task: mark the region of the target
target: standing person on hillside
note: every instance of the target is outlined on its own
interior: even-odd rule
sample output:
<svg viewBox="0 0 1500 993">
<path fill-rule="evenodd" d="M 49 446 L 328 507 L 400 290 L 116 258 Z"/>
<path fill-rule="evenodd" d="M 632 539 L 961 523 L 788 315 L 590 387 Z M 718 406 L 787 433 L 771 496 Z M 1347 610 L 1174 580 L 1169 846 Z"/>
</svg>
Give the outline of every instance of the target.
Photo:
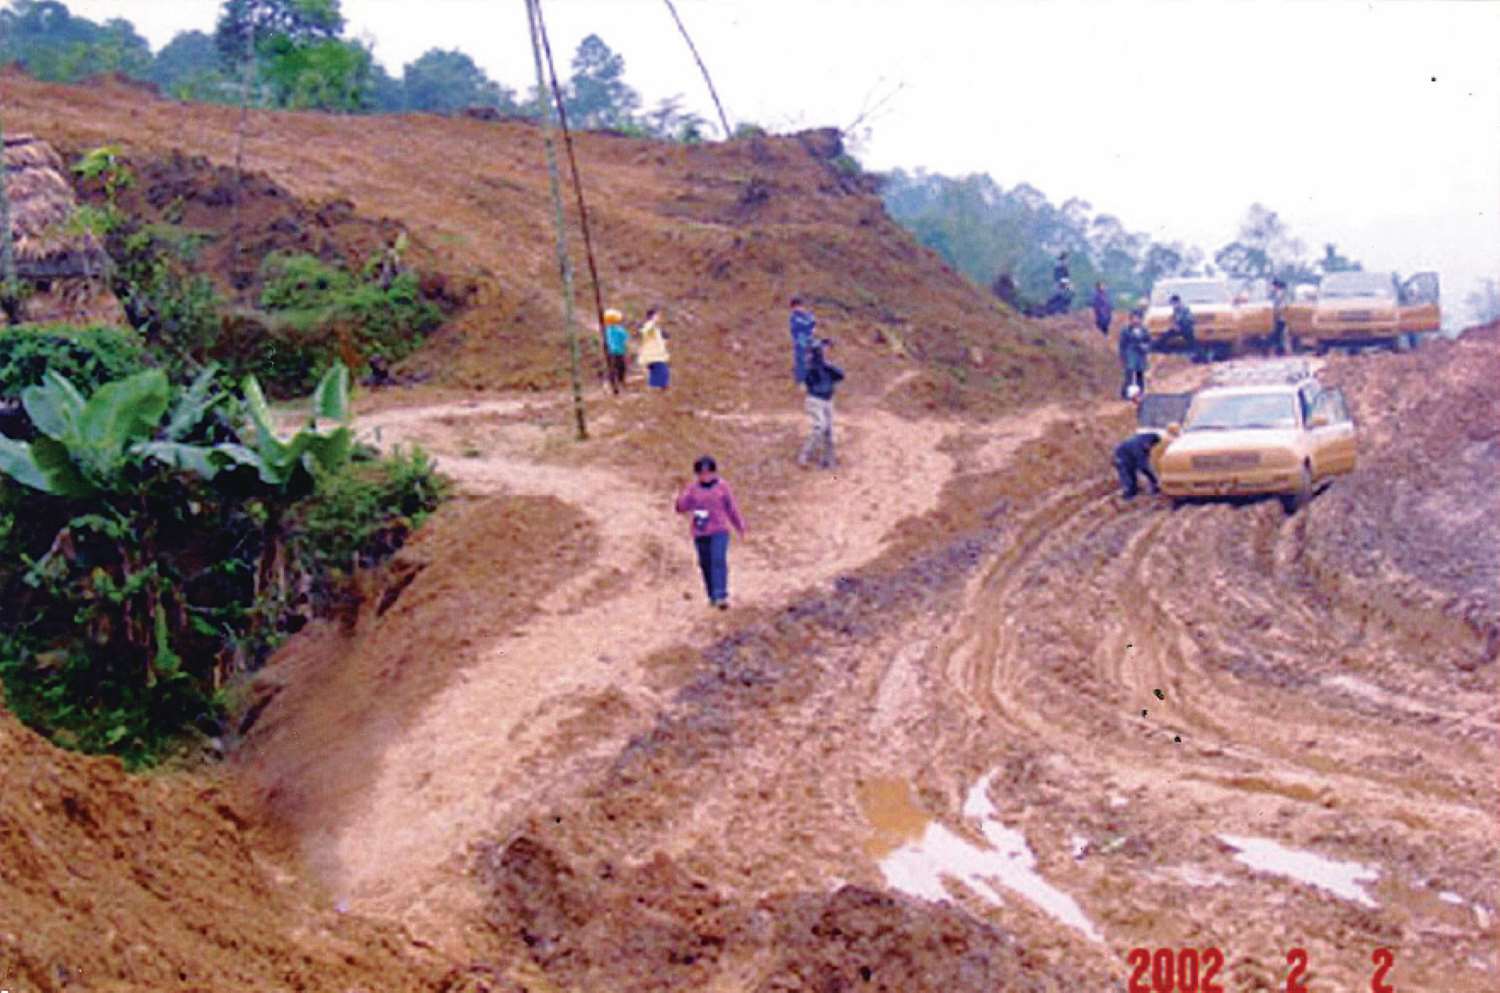
<svg viewBox="0 0 1500 993">
<path fill-rule="evenodd" d="M 800 386 L 804 383 L 807 370 L 807 355 L 815 340 L 816 319 L 811 310 L 805 307 L 799 296 L 790 299 L 790 315 L 789 324 L 793 350 L 794 370 L 794 379 Z"/>
<path fill-rule="evenodd" d="M 1121 392 L 1122 398 L 1130 399 L 1132 387 L 1140 394 L 1145 391 L 1145 376 L 1148 366 L 1148 356 L 1151 345 L 1151 337 L 1143 322 L 1144 308 L 1138 307 L 1131 311 L 1129 322 L 1120 332 L 1118 348 L 1123 374 Z"/>
<path fill-rule="evenodd" d="M 831 338 L 815 342 L 810 349 L 804 383 L 807 392 L 806 407 L 810 420 L 809 435 L 797 458 L 799 466 L 806 466 L 816 457 L 821 468 L 830 469 L 836 466 L 833 436 L 833 398 L 836 387 L 846 377 L 840 368 L 826 361 L 826 350 L 832 346 Z"/>
<path fill-rule="evenodd" d="M 617 388 L 623 387 L 626 379 L 629 332 L 625 326 L 622 312 L 611 307 L 604 312 L 606 345 L 609 378 L 612 387 Z"/>
<path fill-rule="evenodd" d="M 645 321 L 638 332 L 642 341 L 637 360 L 646 367 L 648 375 L 648 387 L 665 392 L 669 388 L 670 380 L 669 354 L 666 344 L 668 335 L 660 326 L 660 308 L 652 307 L 646 313 Z"/>
<path fill-rule="evenodd" d="M 1070 282 L 1069 255 L 1068 251 L 1061 251 L 1058 256 L 1054 269 L 1054 281 L 1059 287 L 1066 282 Z"/>
<path fill-rule="evenodd" d="M 1092 300 L 1092 305 L 1096 326 L 1102 335 L 1107 338 L 1112 317 L 1113 309 L 1113 303 L 1104 283 L 1101 281 L 1096 284 L 1096 288 Z"/>
<path fill-rule="evenodd" d="M 718 477 L 716 462 L 710 455 L 703 455 L 692 464 L 697 481 L 687 483 L 675 502 L 675 512 L 691 514 L 690 527 L 710 607 L 728 609 L 728 555 L 731 525 L 744 539 L 746 528 L 729 485 Z"/>
</svg>

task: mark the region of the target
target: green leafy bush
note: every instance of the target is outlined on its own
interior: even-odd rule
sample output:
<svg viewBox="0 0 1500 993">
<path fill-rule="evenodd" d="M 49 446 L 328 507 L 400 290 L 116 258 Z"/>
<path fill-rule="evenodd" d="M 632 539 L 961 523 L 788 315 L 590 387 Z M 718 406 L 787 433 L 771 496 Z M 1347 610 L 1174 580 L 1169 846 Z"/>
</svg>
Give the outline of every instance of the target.
<svg viewBox="0 0 1500 993">
<path fill-rule="evenodd" d="M 147 357 L 139 337 L 132 332 L 110 327 L 22 326 L 5 329 L 0 335 L 0 397 L 18 397 L 24 388 L 41 384 L 49 369 L 83 389 L 90 391 L 107 382 L 130 375 L 147 367 Z"/>
<path fill-rule="evenodd" d="M 337 359 L 359 364 L 378 354 L 391 362 L 401 359 L 419 347 L 426 334 L 442 322 L 442 312 L 422 295 L 416 274 L 406 270 L 381 279 L 371 265 L 361 277 L 310 256 L 277 254 L 268 258 L 263 268 L 265 283 L 259 303 L 270 317 L 270 326 L 262 337 L 255 368 L 266 370 L 271 382 L 281 393 L 320 373 Z"/>
<path fill-rule="evenodd" d="M 314 577 L 314 606 L 322 610 L 333 604 L 341 586 L 356 570 L 376 565 L 393 554 L 445 499 L 448 487 L 436 471 L 433 461 L 419 447 L 406 451 L 398 450 L 388 458 L 353 462 L 344 472 L 318 472 L 313 494 L 298 504 L 288 525 L 291 549 L 302 573 Z"/>
<path fill-rule="evenodd" d="M 85 392 L 54 372 L 21 394 L 38 436 L 28 443 L 0 438 L 0 673 L 9 706 L 20 718 L 68 747 L 117 753 L 133 768 L 152 762 L 189 726 L 213 732 L 224 708 L 221 688 L 234 674 L 258 663 L 311 604 L 302 590 L 335 590 L 344 569 L 387 555 L 442 497 L 430 463 L 420 453 L 352 466 L 348 369 L 335 364 L 317 385 L 307 426 L 287 438 L 277 434 L 257 382 L 247 377 L 241 402 L 219 390 L 215 369 L 207 369 L 188 387 L 172 386 L 160 369 L 142 371 Z"/>
</svg>

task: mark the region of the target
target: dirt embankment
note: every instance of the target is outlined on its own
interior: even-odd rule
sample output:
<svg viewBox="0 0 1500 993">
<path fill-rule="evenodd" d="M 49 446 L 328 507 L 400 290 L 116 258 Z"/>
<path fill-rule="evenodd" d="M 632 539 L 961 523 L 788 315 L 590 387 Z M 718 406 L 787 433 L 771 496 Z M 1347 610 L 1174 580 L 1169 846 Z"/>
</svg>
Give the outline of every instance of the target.
<svg viewBox="0 0 1500 993">
<path fill-rule="evenodd" d="M 1057 341 L 1008 311 L 919 246 L 887 217 L 878 198 L 833 168 L 837 141 L 816 133 L 800 138 L 762 138 L 693 147 L 593 134 L 578 136 L 578 152 L 606 296 L 637 321 L 650 304 L 664 305 L 679 397 L 696 407 L 761 402 L 767 383 L 789 379 L 786 300 L 799 292 L 818 310 L 823 330 L 851 346 L 841 353 L 862 383 L 876 391 L 904 372 L 917 372 L 897 401 L 909 409 L 1016 408 L 1108 377 L 1109 355 L 1066 336 Z M 423 251 L 423 268 L 478 287 L 467 308 L 410 364 L 451 385 L 484 388 L 562 386 L 566 360 L 540 131 L 524 122 L 489 122 L 418 115 L 377 118 L 253 112 L 245 145 L 244 166 L 252 175 L 251 223 L 272 219 L 285 231 L 267 230 L 253 245 L 321 249 L 328 226 L 276 202 L 281 190 L 331 219 L 337 247 L 346 253 L 363 244 L 355 218 L 369 218 L 382 238 L 389 223 L 404 227 Z M 170 207 L 185 184 L 188 220 L 212 226 L 223 164 L 234 161 L 237 109 L 153 99 L 136 88 L 107 84 L 85 88 L 48 86 L 12 72 L 5 77 L 8 125 L 73 150 L 118 143 L 133 160 L 156 162 L 168 172 L 158 190 Z M 576 227 L 573 242 L 578 273 L 587 272 Z M 591 294 L 580 284 L 582 313 L 593 314 Z M 217 166 L 203 177 L 194 156 L 205 156 Z M 593 370 L 596 346 L 584 354 Z"/>
</svg>

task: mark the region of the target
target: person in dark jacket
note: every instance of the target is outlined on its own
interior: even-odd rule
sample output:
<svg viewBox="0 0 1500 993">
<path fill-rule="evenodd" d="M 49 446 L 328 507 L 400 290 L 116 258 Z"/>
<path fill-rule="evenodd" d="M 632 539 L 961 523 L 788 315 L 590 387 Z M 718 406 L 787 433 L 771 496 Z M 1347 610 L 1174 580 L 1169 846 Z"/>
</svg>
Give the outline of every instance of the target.
<svg viewBox="0 0 1500 993">
<path fill-rule="evenodd" d="M 710 606 L 720 609 L 728 608 L 728 554 L 731 527 L 744 539 L 746 527 L 728 483 L 718 477 L 716 462 L 711 456 L 703 455 L 692 464 L 697 481 L 687 483 L 675 502 L 674 508 L 678 514 L 691 514 L 690 527 Z"/>
<path fill-rule="evenodd" d="M 1103 281 L 1096 283 L 1096 288 L 1092 300 L 1092 307 L 1097 328 L 1101 334 L 1107 337 L 1113 313 L 1113 303 Z"/>
<path fill-rule="evenodd" d="M 825 339 L 815 342 L 809 353 L 808 366 L 804 381 L 807 393 L 806 406 L 810 421 L 810 433 L 796 460 L 800 466 L 807 466 L 816 455 L 821 468 L 828 469 L 836 465 L 833 436 L 833 398 L 836 387 L 845 377 L 842 369 L 826 361 L 826 350 L 832 346 L 832 340 Z"/>
<path fill-rule="evenodd" d="M 1173 294 L 1169 301 L 1172 307 L 1172 326 L 1161 338 L 1159 345 L 1163 349 L 1181 342 L 1187 352 L 1196 354 L 1197 348 L 1195 333 L 1195 323 L 1190 309 L 1177 294 Z"/>
<path fill-rule="evenodd" d="M 807 371 L 807 363 L 808 353 L 815 341 L 816 323 L 815 317 L 798 296 L 790 299 L 790 311 L 789 326 L 793 349 L 794 369 L 794 380 L 799 385 L 804 384 Z"/>
<path fill-rule="evenodd" d="M 1141 431 L 1115 447 L 1112 460 L 1121 485 L 1121 498 L 1128 500 L 1133 499 L 1139 492 L 1138 475 L 1145 475 L 1151 495 L 1159 494 L 1159 482 L 1149 462 L 1153 448 L 1161 441 L 1160 435 L 1152 431 Z"/>
<path fill-rule="evenodd" d="M 1054 282 L 1059 285 L 1070 281 L 1070 272 L 1068 263 L 1069 255 L 1068 251 L 1064 251 L 1059 253 L 1054 269 Z"/>
<path fill-rule="evenodd" d="M 1129 392 L 1133 386 L 1139 393 L 1145 390 L 1145 376 L 1148 366 L 1148 357 L 1152 344 L 1151 337 L 1143 322 L 1144 310 L 1138 307 L 1131 311 L 1129 322 L 1119 335 L 1118 350 L 1123 373 L 1121 392 L 1122 398 L 1129 398 Z"/>
<path fill-rule="evenodd" d="M 1278 277 L 1271 281 L 1269 294 L 1272 305 L 1273 317 L 1272 348 L 1277 356 L 1286 356 L 1289 350 L 1288 327 L 1286 316 L 1287 292 L 1286 284 Z"/>
</svg>

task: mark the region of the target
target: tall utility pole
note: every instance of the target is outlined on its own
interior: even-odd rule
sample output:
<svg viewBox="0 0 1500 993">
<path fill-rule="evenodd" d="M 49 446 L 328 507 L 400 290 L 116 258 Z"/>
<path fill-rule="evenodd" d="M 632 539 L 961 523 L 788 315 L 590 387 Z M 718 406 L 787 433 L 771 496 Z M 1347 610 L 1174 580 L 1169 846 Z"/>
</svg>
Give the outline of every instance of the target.
<svg viewBox="0 0 1500 993">
<path fill-rule="evenodd" d="M 539 107 L 542 117 L 543 134 L 551 197 L 554 209 L 554 223 L 558 263 L 562 280 L 565 329 L 569 344 L 573 398 L 578 440 L 587 440 L 587 431 L 580 368 L 580 353 L 574 314 L 573 268 L 567 247 L 565 218 L 553 128 L 553 108 L 543 67 L 539 0 L 525 0 L 530 27 L 535 66 Z"/>
<path fill-rule="evenodd" d="M 618 394 L 622 384 L 617 382 L 610 366 L 601 286 L 593 246 L 588 212 L 583 193 L 580 174 L 568 122 L 566 109 L 555 68 L 544 19 L 541 15 L 540 0 L 537 0 L 537 21 L 543 54 L 550 79 L 551 90 L 569 163 L 584 242 L 586 258 L 590 273 L 600 338 L 601 357 L 613 393 Z"/>
<path fill-rule="evenodd" d="M 730 126 L 726 115 L 709 73 L 681 19 L 672 0 L 664 0 L 673 18 L 704 78 L 720 119 L 726 141 L 732 137 Z"/>
<path fill-rule="evenodd" d="M 245 135 L 247 128 L 249 103 L 255 72 L 255 22 L 256 10 L 253 4 L 248 9 L 246 23 L 246 53 L 242 71 L 241 106 L 236 139 L 234 189 L 234 198 L 232 208 L 230 276 L 232 286 L 238 279 L 240 260 L 240 233 L 241 201 L 243 194 L 243 168 Z M 234 287 L 236 294 L 239 288 Z"/>
<path fill-rule="evenodd" d="M 14 250 L 10 202 L 8 192 L 8 168 L 4 160 L 4 125 L 0 122 L 0 300 L 4 301 L 7 318 L 17 306 L 15 299 L 18 293 L 17 275 Z"/>
</svg>

